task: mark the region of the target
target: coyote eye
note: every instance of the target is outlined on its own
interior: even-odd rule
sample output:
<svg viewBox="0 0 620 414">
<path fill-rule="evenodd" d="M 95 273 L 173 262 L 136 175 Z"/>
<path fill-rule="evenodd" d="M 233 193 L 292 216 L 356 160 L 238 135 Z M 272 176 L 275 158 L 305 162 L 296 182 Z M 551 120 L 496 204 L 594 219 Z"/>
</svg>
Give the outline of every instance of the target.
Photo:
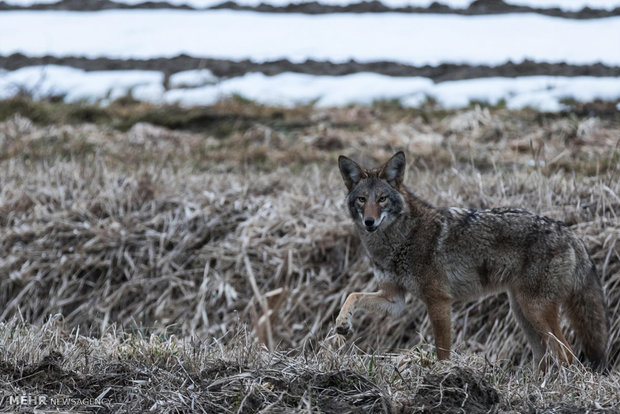
<svg viewBox="0 0 620 414">
<path fill-rule="evenodd" d="M 381 203 L 385 202 L 387 199 L 387 197 L 386 196 L 382 196 L 378 198 L 378 202 Z"/>
<path fill-rule="evenodd" d="M 360 197 L 357 197 L 357 201 L 361 203 L 365 203 L 366 202 L 366 198 L 362 196 L 358 196 Z"/>
</svg>

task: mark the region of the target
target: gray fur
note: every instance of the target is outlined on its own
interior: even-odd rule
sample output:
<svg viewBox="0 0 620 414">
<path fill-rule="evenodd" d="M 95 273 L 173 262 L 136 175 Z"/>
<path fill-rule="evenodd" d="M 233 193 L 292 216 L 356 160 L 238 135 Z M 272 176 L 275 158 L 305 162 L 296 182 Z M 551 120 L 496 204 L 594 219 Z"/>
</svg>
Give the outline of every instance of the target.
<svg viewBox="0 0 620 414">
<path fill-rule="evenodd" d="M 566 308 L 586 356 L 597 369 L 603 366 L 608 337 L 608 324 L 603 293 L 591 260 L 582 242 L 576 234 L 562 222 L 533 214 L 524 210 L 510 208 L 483 210 L 455 208 L 436 208 L 414 195 L 401 184 L 404 171 L 404 154 L 398 153 L 381 168 L 366 170 L 342 156 L 340 164 L 343 177 L 351 172 L 341 167 L 354 165 L 361 169 L 356 176 L 360 177 L 349 189 L 347 205 L 358 234 L 372 262 L 383 275 L 382 283 L 418 295 L 430 309 L 437 300 L 468 300 L 494 292 L 508 292 L 513 313 L 528 338 L 537 362 L 543 358 L 548 338 L 546 320 L 553 320 L 553 309 Z M 375 202 L 380 194 L 385 200 L 379 209 L 385 217 L 376 230 L 370 231 L 363 225 L 361 212 L 366 203 Z"/>
</svg>

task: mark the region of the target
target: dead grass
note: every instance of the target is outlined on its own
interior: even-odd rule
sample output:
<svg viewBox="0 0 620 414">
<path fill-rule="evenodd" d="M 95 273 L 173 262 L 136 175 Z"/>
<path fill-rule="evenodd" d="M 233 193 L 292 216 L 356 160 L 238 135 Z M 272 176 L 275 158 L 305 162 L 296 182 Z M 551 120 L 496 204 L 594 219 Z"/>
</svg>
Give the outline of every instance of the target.
<svg viewBox="0 0 620 414">
<path fill-rule="evenodd" d="M 10 394 L 35 393 L 96 397 L 109 388 L 110 404 L 96 409 L 218 412 L 283 411 L 500 411 L 617 409 L 620 360 L 620 219 L 620 127 L 614 119 L 545 116 L 534 112 L 474 107 L 469 111 L 409 111 L 388 106 L 358 107 L 325 110 L 268 108 L 235 101 L 208 109 L 219 120 L 222 112 L 246 120 L 225 134 L 216 126 L 203 132 L 180 129 L 172 130 L 139 121 L 126 131 L 110 125 L 32 122 L 25 113 L 9 115 L 0 125 L 0 275 L 0 345 L 4 354 L 0 377 Z M 530 353 L 502 295 L 453 307 L 455 360 L 447 364 L 434 362 L 432 337 L 422 304 L 410 297 L 405 315 L 398 319 L 360 313 L 355 320 L 356 332 L 344 349 L 324 340 L 348 291 L 375 289 L 371 267 L 352 232 L 343 207 L 344 190 L 334 161 L 340 152 L 374 164 L 397 149 L 405 149 L 409 157 L 408 186 L 434 204 L 471 207 L 518 206 L 565 221 L 581 232 L 602 276 L 610 305 L 612 370 L 610 376 L 593 375 L 577 365 L 561 368 L 539 379 L 530 369 Z"/>
<path fill-rule="evenodd" d="M 39 327 L 19 322 L 14 318 L 0 325 L 3 359 L 0 365 L 0 383 L 6 396 L 17 395 L 45 396 L 49 400 L 42 404 L 27 404 L 20 407 L 3 402 L 3 408 L 21 408 L 25 413 L 33 408 L 96 412 L 223 412 L 379 412 L 398 413 L 421 412 L 570 412 L 617 412 L 618 376 L 601 376 L 576 365 L 557 368 L 543 375 L 529 368 L 516 368 L 507 360 L 492 363 L 478 354 L 456 354 L 451 362 L 437 363 L 423 346 L 402 353 L 368 354 L 355 347 L 333 349 L 328 341 L 287 351 L 269 351 L 256 341 L 252 333 L 240 327 L 218 339 L 208 340 L 189 337 L 180 338 L 169 334 L 152 335 L 109 329 L 98 338 L 83 336 L 69 330 L 65 322 L 58 314 Z"/>
</svg>

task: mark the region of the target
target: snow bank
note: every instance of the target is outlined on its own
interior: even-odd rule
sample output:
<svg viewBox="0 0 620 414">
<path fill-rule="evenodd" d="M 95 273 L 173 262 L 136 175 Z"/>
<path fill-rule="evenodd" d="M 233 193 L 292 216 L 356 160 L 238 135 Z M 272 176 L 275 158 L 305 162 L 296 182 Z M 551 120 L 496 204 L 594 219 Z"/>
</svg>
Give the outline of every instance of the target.
<svg viewBox="0 0 620 414">
<path fill-rule="evenodd" d="M 177 89 L 164 90 L 162 73 L 149 71 L 112 71 L 90 72 L 59 66 L 40 66 L 25 68 L 11 72 L 0 73 L 0 99 L 6 99 L 22 91 L 31 92 L 36 99 L 51 96 L 64 96 L 67 102 L 85 101 L 106 103 L 114 99 L 131 93 L 135 98 L 156 103 L 177 103 L 183 105 L 208 105 L 236 94 L 265 104 L 291 106 L 299 104 L 314 104 L 318 106 L 339 106 L 351 104 L 369 104 L 376 100 L 399 100 L 406 106 L 418 106 L 431 96 L 441 105 L 448 108 L 466 107 L 472 100 L 495 104 L 503 99 L 509 108 L 520 108 L 528 106 L 547 111 L 557 111 L 563 109 L 560 101 L 564 98 L 570 98 L 580 101 L 590 101 L 596 99 L 613 100 L 620 99 L 620 78 L 608 77 L 561 77 L 541 76 L 514 78 L 494 78 L 454 81 L 435 84 L 427 78 L 413 77 L 396 78 L 372 73 L 360 73 L 337 77 L 287 73 L 270 77 L 259 73 L 251 73 L 244 76 L 211 83 L 212 79 L 203 86 L 193 87 L 181 87 L 182 81 L 171 82 Z M 178 76 L 183 80 L 204 80 L 205 72 L 188 72 Z"/>
<path fill-rule="evenodd" d="M 0 73 L 0 99 L 5 99 L 22 92 L 29 93 L 36 99 L 53 96 L 64 96 L 64 100 L 68 102 L 86 101 L 93 102 L 97 101 L 106 102 L 131 94 L 139 100 L 156 101 L 160 99 L 164 91 L 163 84 L 163 76 L 162 72 L 137 70 L 121 71 L 104 71 L 86 72 L 82 70 L 68 67 L 50 65 L 44 66 L 27 67 L 15 71 Z"/>
<path fill-rule="evenodd" d="M 237 60 L 248 59 L 263 61 L 282 59 L 300 62 L 310 59 L 342 62 L 354 59 L 361 62 L 392 61 L 417 65 L 448 63 L 487 64 L 492 65 L 529 59 L 536 61 L 588 64 L 600 62 L 612 65 L 620 65 L 620 17 L 591 20 L 570 20 L 532 14 L 523 14 L 488 16 L 416 15 L 399 13 L 312 15 L 238 12 L 227 10 L 211 11 L 145 10 L 124 11 L 117 10 L 100 12 L 0 12 L 0 54 L 21 53 L 32 56 L 50 55 L 125 58 L 171 57 L 183 53 L 194 56 Z"/>
<path fill-rule="evenodd" d="M 620 6 L 620 2 L 615 0 L 505 0 L 507 4 L 523 5 L 540 8 L 558 7 L 565 10 L 574 11 L 580 10 L 586 6 L 595 9 L 605 9 L 609 10 Z M 176 5 L 188 5 L 195 8 L 205 8 L 220 4 L 225 0 L 166 0 L 169 4 Z M 383 4 L 393 7 L 413 6 L 420 7 L 427 7 L 432 4 L 435 0 L 382 0 Z M 293 3 L 306 3 L 316 0 L 237 0 L 238 4 L 256 6 L 262 3 L 281 6 Z M 56 2 L 59 0 L 3 0 L 8 4 L 14 5 L 29 6 L 33 4 L 47 4 Z M 456 8 L 466 8 L 471 4 L 473 0 L 437 0 L 440 3 Z M 320 0 L 318 3 L 334 5 L 346 5 L 363 1 L 361 0 Z M 146 0 L 114 0 L 119 3 L 130 4 L 135 4 L 144 3 Z"/>
<path fill-rule="evenodd" d="M 237 95 L 266 104 L 290 106 L 313 103 L 318 106 L 341 106 L 351 104 L 370 104 L 376 100 L 399 100 L 406 106 L 417 107 L 430 96 L 447 109 L 467 106 L 472 101 L 480 101 L 495 104 L 505 99 L 507 107 L 514 109 L 530 107 L 553 112 L 563 109 L 561 100 L 568 97 L 582 102 L 597 99 L 613 100 L 620 99 L 620 78 L 566 77 L 539 76 L 515 78 L 491 78 L 454 81 L 435 84 L 430 79 L 417 77 L 397 78 L 371 73 L 361 73 L 338 77 L 286 73 L 271 77 L 255 73 L 224 81 L 217 85 L 195 89 L 188 93 L 182 90 L 170 91 L 163 96 L 164 101 L 190 105 L 210 104 L 222 98 Z"/>
<path fill-rule="evenodd" d="M 198 70 L 190 70 L 176 73 L 170 76 L 169 87 L 173 89 L 182 88 L 189 88 L 202 86 L 216 83 L 218 80 L 209 69 L 200 69 Z"/>
</svg>

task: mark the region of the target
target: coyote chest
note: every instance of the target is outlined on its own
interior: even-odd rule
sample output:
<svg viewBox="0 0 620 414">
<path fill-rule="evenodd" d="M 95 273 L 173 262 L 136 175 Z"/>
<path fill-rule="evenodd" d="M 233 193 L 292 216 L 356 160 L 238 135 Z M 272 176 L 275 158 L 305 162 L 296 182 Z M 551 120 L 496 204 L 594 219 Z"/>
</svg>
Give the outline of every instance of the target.
<svg viewBox="0 0 620 414">
<path fill-rule="evenodd" d="M 415 247 L 405 238 L 394 232 L 378 232 L 374 234 L 366 234 L 359 232 L 360 238 L 368 256 L 372 262 L 377 279 L 380 284 L 390 282 L 411 293 L 417 294 L 419 290 L 418 276 L 427 273 L 427 266 L 423 264 L 425 260 L 416 260 Z M 401 224 L 400 228 L 401 230 L 405 227 Z"/>
</svg>

